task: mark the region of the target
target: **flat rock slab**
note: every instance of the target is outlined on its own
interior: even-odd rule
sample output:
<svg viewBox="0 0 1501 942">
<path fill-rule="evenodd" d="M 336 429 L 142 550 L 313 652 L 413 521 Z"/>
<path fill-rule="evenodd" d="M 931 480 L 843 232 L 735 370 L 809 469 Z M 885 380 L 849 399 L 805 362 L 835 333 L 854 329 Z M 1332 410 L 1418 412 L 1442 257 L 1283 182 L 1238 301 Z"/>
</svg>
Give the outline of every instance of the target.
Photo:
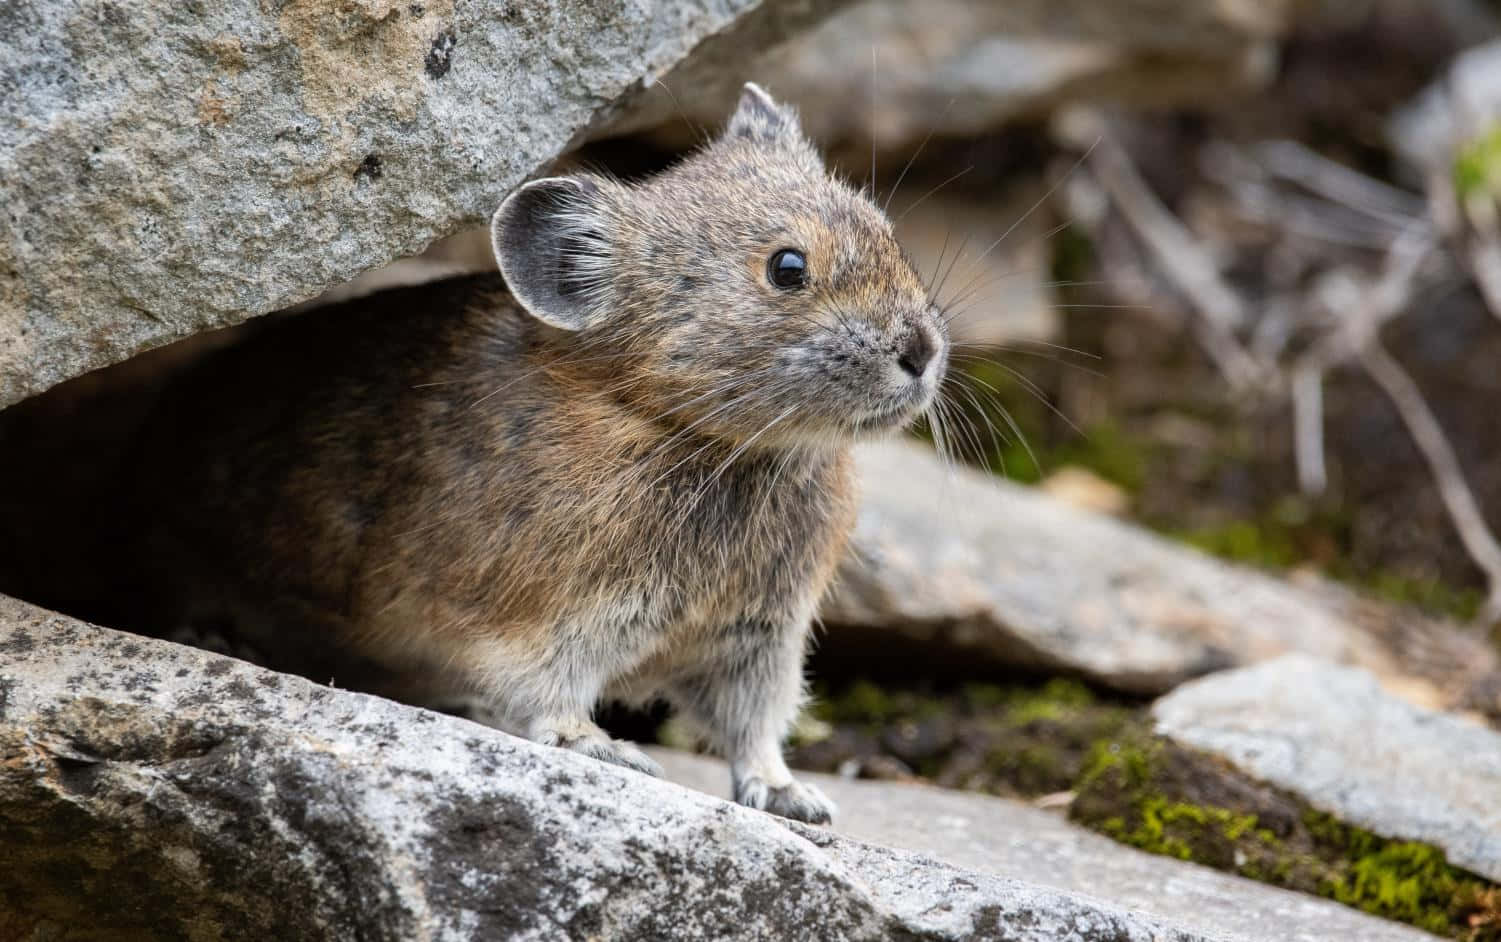
<svg viewBox="0 0 1501 942">
<path fill-rule="evenodd" d="M 1074 672 L 1117 689 L 1152 695 L 1211 671 L 1254 663 L 1295 651 L 1368 667 L 1385 676 L 1402 675 L 1405 667 L 1392 648 L 1325 592 L 1314 591 L 1256 571 L 1227 564 L 1123 522 L 1082 510 L 992 475 L 943 464 L 929 449 L 900 439 L 863 446 L 856 452 L 864 498 L 851 550 L 820 616 L 833 627 L 828 645 L 839 645 L 843 626 L 874 627 L 925 645 L 941 644 L 1021 667 Z M 1450 628 L 1436 628 L 1428 632 L 1432 649 L 1451 648 L 1477 669 L 1494 670 L 1496 652 Z"/>
<path fill-rule="evenodd" d="M 1290 656 L 1249 668 L 1218 674 L 1187 684 L 1157 702 L 1152 711 L 1159 732 L 1184 745 L 1222 756 L 1252 776 L 1295 793 L 1315 807 L 1386 837 L 1420 841 L 1443 849 L 1451 863 L 1501 883 L 1501 734 L 1449 715 L 1417 708 L 1387 694 L 1369 673 L 1301 656 Z"/>
<path fill-rule="evenodd" d="M 489 215 L 513 186 L 554 159 L 632 96 L 703 47 L 710 67 L 726 71 L 727 49 L 749 54 L 827 13 L 831 1 L 689 0 L 623 4 L 557 0 L 422 0 L 352 0 L 339 4 L 245 0 L 190 4 L 143 0 L 38 0 L 0 4 L 0 253 L 0 406 L 152 346 L 302 301 L 377 265 L 420 251 L 436 238 Z"/>
<path fill-rule="evenodd" d="M 67 938 L 109 925 L 112 939 L 469 940 L 588 938 L 1006 939 L 1015 942 L 1188 942 L 1225 938 L 1079 894 L 946 864 L 931 857 L 867 845 L 832 831 L 792 824 L 676 785 L 529 743 L 459 719 L 318 685 L 190 648 L 99 629 L 0 596 L 0 919 L 0 934 L 17 938 Z"/>
<path fill-rule="evenodd" d="M 959 866 L 1110 900 L 1113 904 L 1149 912 L 1221 939 L 1291 942 L 1407 942 L 1434 938 L 1426 933 L 1369 916 L 1328 901 L 1267 886 L 1193 864 L 1140 852 L 1078 827 L 1059 816 L 1001 798 L 916 785 L 850 780 L 822 775 L 805 775 L 838 803 L 837 831 L 859 840 L 934 855 Z M 670 778 L 717 795 L 725 793 L 725 766 L 722 762 L 665 749 L 651 750 Z"/>
</svg>

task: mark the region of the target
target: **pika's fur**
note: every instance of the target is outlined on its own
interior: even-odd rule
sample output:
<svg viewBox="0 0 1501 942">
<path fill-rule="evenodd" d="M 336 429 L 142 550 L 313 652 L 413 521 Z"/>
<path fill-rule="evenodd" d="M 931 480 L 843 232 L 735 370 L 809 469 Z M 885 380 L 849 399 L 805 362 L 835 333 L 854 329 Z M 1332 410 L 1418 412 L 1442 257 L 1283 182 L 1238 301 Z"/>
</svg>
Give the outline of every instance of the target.
<svg viewBox="0 0 1501 942">
<path fill-rule="evenodd" d="M 929 405 L 947 362 L 945 329 L 883 215 L 864 195 L 830 177 L 789 111 L 749 84 L 724 134 L 692 157 L 638 186 L 590 175 L 538 180 L 510 195 L 493 218 L 492 237 L 502 276 L 467 277 L 384 293 L 271 325 L 240 346 L 214 355 L 174 386 L 144 437 L 130 487 L 145 537 L 134 582 L 157 602 L 148 618 L 161 624 L 230 622 L 250 636 L 351 650 L 401 675 L 461 684 L 488 703 L 505 728 L 530 739 L 656 774 L 655 763 L 632 746 L 609 739 L 590 718 L 598 701 L 666 699 L 730 759 L 737 801 L 804 821 L 829 821 L 831 803 L 788 773 L 780 745 L 803 700 L 802 662 L 816 605 L 844 547 L 856 509 L 848 446 L 857 438 L 899 428 Z"/>
</svg>

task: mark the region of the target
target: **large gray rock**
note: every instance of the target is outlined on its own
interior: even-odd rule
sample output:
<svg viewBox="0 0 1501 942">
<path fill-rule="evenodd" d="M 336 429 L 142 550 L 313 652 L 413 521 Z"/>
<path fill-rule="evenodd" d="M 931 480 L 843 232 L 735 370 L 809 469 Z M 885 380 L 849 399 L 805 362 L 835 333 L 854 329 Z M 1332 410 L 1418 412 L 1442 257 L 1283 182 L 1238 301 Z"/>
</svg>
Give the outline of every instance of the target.
<svg viewBox="0 0 1501 942">
<path fill-rule="evenodd" d="M 0 363 L 0 406 L 163 342 L 302 301 L 377 265 L 418 252 L 437 238 L 488 215 L 511 187 L 564 152 L 586 130 L 599 130 L 622 100 L 649 85 L 699 46 L 721 67 L 729 49 L 743 56 L 826 13 L 833 0 L 760 4 L 760 0 L 679 0 L 645 3 L 358 0 L 337 4 L 243 0 L 197 5 L 143 0 L 49 0 L 0 5 Z"/>
<path fill-rule="evenodd" d="M 0 931 L 8 939 L 89 937 L 173 939 L 485 940 L 561 938 L 973 939 L 1174 942 L 1223 938 L 1085 896 L 959 868 L 916 854 L 865 845 L 828 831 L 805 827 L 563 751 L 536 746 L 468 722 L 279 675 L 206 652 L 96 628 L 0 597 Z"/>
<path fill-rule="evenodd" d="M 1153 713 L 1159 732 L 1185 745 L 1222 756 L 1252 776 L 1296 793 L 1315 807 L 1387 837 L 1421 841 L 1444 849 L 1451 863 L 1501 882 L 1501 734 L 1452 716 L 1418 709 L 1384 692 L 1371 674 L 1302 656 L 1290 656 L 1250 668 L 1218 674 L 1185 685 L 1154 704 Z"/>
<path fill-rule="evenodd" d="M 1421 667 L 1495 674 L 1496 651 L 1452 628 L 1409 617 L 1399 629 L 1384 633 L 1381 619 L 1356 617 L 1359 607 L 1336 593 L 1307 588 L 1210 558 L 1120 521 L 1093 514 L 987 474 L 942 464 L 926 447 L 895 440 L 862 447 L 857 453 L 864 498 L 851 551 L 820 616 L 834 627 L 826 644 L 839 645 L 843 626 L 875 627 L 923 644 L 943 644 L 1013 665 L 1078 673 L 1111 687 L 1139 693 L 1158 693 L 1199 674 L 1298 652 L 1370 668 L 1385 677 L 1404 678 Z M 1435 663 L 1420 665 L 1387 636 L 1421 635 Z M 1429 690 L 1424 695 L 1437 700 L 1452 694 Z"/>
<path fill-rule="evenodd" d="M 1071 824 L 1061 816 L 1001 798 L 924 786 L 844 779 L 823 775 L 807 775 L 839 805 L 838 831 L 858 840 L 939 856 L 948 863 L 1066 891 L 1085 893 L 1182 923 L 1218 938 L 1288 942 L 1393 942 L 1433 938 L 1427 934 L 1306 895 L 1278 889 L 1193 864 L 1138 851 Z M 672 779 L 718 795 L 726 792 L 722 762 L 665 749 L 650 750 Z"/>
</svg>

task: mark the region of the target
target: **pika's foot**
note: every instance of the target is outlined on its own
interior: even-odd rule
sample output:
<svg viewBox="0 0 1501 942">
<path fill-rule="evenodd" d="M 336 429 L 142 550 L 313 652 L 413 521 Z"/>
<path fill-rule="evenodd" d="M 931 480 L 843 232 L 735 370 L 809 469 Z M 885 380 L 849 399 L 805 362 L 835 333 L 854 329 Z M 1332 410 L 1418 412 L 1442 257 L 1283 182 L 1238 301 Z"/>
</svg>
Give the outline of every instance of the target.
<svg viewBox="0 0 1501 942">
<path fill-rule="evenodd" d="M 834 803 L 816 787 L 793 780 L 784 786 L 776 787 L 770 786 L 761 778 L 753 777 L 737 782 L 734 794 L 738 803 L 783 817 L 811 824 L 829 824 L 836 809 Z"/>
<path fill-rule="evenodd" d="M 633 745 L 610 738 L 599 728 L 589 724 L 589 728 L 576 731 L 566 731 L 555 729 L 544 730 L 532 738 L 538 743 L 574 751 L 598 760 L 627 768 L 655 777 L 662 777 L 663 772 L 659 764 Z"/>
</svg>

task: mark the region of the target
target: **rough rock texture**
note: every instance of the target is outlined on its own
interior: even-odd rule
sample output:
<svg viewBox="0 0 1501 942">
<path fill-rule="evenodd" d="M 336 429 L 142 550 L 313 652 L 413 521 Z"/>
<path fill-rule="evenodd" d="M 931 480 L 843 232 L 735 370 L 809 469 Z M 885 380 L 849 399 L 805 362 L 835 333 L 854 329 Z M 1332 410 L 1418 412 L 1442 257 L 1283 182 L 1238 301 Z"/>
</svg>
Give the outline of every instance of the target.
<svg viewBox="0 0 1501 942">
<path fill-rule="evenodd" d="M 1303 656 L 1290 656 L 1250 668 L 1213 675 L 1179 688 L 1153 706 L 1158 731 L 1184 745 L 1221 755 L 1252 776 L 1294 792 L 1318 808 L 1386 837 L 1421 841 L 1444 849 L 1451 863 L 1501 882 L 1501 734 L 1444 714 L 1418 709 L 1385 693 L 1370 674 Z"/>
<path fill-rule="evenodd" d="M 209 653 L 92 627 L 0 596 L 0 913 L 0 935 L 23 939 L 370 939 L 693 938 L 974 939 L 1175 942 L 1219 938 L 1077 894 L 956 868 L 923 856 L 864 845 L 830 832 L 804 827 L 565 752 L 535 746 L 468 722 L 271 673 Z"/>
<path fill-rule="evenodd" d="M 1124 523 L 1075 509 L 1049 497 L 964 468 L 948 468 L 922 446 L 896 440 L 862 447 L 858 454 L 864 497 L 852 551 L 821 614 L 830 625 L 880 627 L 908 640 L 943 642 L 1014 665 L 1073 671 L 1122 690 L 1155 694 L 1202 673 L 1298 652 L 1368 667 L 1385 676 L 1405 676 L 1406 669 L 1384 639 L 1337 601 L 1338 597 L 1217 561 Z M 1480 641 L 1435 628 L 1430 641 L 1471 662 L 1469 669 L 1495 671 L 1496 654 Z M 833 628 L 826 645 L 840 644 L 841 627 Z"/>
<path fill-rule="evenodd" d="M 0 406 L 157 344 L 301 301 L 382 263 L 416 253 L 439 236 L 488 215 L 512 186 L 562 153 L 577 136 L 612 112 L 616 101 L 651 83 L 708 38 L 746 54 L 825 14 L 833 2 L 779 2 L 740 21 L 760 0 L 691 0 L 625 5 L 556 0 L 520 3 L 491 0 L 356 0 L 333 6 L 301 0 L 272 4 L 243 0 L 201 5 L 140 0 L 0 4 L 0 318 Z"/>
<path fill-rule="evenodd" d="M 938 856 L 957 865 L 1071 892 L 1081 892 L 1180 922 L 1221 938 L 1289 942 L 1392 942 L 1433 938 L 1424 932 L 1371 917 L 1327 901 L 1266 886 L 1200 866 L 1137 851 L 1069 823 L 1061 816 L 1001 798 L 914 785 L 850 780 L 829 776 L 807 775 L 839 805 L 838 831 L 855 839 Z M 671 750 L 652 750 L 670 778 L 716 795 L 726 793 L 724 763 Z"/>
</svg>

